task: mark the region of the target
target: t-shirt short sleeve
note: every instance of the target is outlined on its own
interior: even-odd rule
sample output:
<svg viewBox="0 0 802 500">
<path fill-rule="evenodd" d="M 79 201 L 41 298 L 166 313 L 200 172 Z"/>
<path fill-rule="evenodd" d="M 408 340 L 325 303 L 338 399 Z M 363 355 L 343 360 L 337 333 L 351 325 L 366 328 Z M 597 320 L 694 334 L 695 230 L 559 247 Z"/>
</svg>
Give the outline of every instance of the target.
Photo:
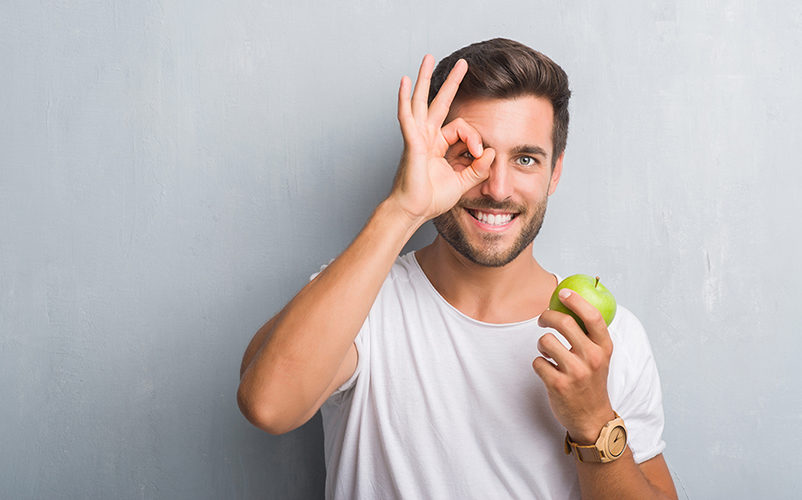
<svg viewBox="0 0 802 500">
<path fill-rule="evenodd" d="M 370 318 L 368 317 L 363 324 L 355 339 L 354 343 L 357 353 L 357 365 L 354 372 L 351 377 L 332 393 L 329 400 L 334 403 L 338 402 L 355 384 L 359 375 L 364 369 L 364 365 L 367 363 L 369 347 L 369 336 L 367 333 L 370 327 Z"/>
<path fill-rule="evenodd" d="M 367 348 L 366 342 L 367 334 L 363 333 L 369 328 L 369 318 L 366 318 L 355 339 L 354 344 L 356 348 L 358 357 L 357 366 L 354 372 L 349 379 L 333 392 L 329 398 L 329 402 L 337 404 L 342 397 L 355 383 L 363 365 L 363 358 L 366 358 Z M 310 283 L 330 264 L 335 260 L 331 259 L 328 264 L 321 265 L 319 271 L 312 274 L 309 278 Z"/>
<path fill-rule="evenodd" d="M 611 396 L 615 409 L 624 420 L 628 433 L 628 441 L 636 463 L 641 463 L 662 453 L 666 445 L 662 438 L 664 419 L 660 381 L 656 365 L 646 333 L 639 320 L 628 310 L 615 317 L 619 325 L 611 324 L 611 331 L 615 326 L 620 336 L 614 349 L 614 356 L 618 355 L 617 361 L 625 367 L 625 372 L 617 376 Z"/>
</svg>

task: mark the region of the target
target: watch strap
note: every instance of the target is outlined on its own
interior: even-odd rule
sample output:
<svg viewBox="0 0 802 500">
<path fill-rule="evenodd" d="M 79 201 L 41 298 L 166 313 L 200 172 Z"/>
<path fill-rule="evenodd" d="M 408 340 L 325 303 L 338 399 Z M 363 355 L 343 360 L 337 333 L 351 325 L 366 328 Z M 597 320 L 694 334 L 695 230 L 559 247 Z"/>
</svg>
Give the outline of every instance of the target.
<svg viewBox="0 0 802 500">
<path fill-rule="evenodd" d="M 565 444 L 565 453 L 568 454 L 574 453 L 578 461 L 582 463 L 602 463 L 603 461 L 602 454 L 595 445 L 580 445 L 572 441 L 571 440 L 567 432 L 566 431 Z"/>
<path fill-rule="evenodd" d="M 600 435 L 595 443 L 591 445 L 581 445 L 572 441 L 568 432 L 566 432 L 564 448 L 565 453 L 569 454 L 573 453 L 580 462 L 585 463 L 607 463 L 615 460 L 624 454 L 622 453 L 616 456 L 611 455 L 603 444 L 612 429 L 620 425 L 625 428 L 623 420 L 615 411 L 615 418 L 603 426 Z"/>
</svg>

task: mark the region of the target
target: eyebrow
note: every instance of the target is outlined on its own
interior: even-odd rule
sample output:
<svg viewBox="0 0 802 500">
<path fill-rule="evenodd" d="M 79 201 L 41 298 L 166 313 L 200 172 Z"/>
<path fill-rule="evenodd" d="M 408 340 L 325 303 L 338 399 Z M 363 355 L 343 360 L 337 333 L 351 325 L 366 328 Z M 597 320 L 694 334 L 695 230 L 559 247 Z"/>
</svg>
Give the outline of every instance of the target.
<svg viewBox="0 0 802 500">
<path fill-rule="evenodd" d="M 513 154 L 521 154 L 540 155 L 544 157 L 544 158 L 548 158 L 548 153 L 542 148 L 538 146 L 524 144 L 526 145 L 520 145 L 513 148 L 512 151 Z"/>
<path fill-rule="evenodd" d="M 549 157 L 548 153 L 544 149 L 539 146 L 528 144 L 522 144 L 524 145 L 515 146 L 510 152 L 515 155 L 522 154 L 539 155 L 543 157 L 544 159 L 548 159 Z M 487 144 L 483 143 L 482 147 L 485 149 L 492 147 Z M 461 141 L 456 144 L 460 144 L 467 148 L 467 146 Z M 449 146 L 449 150 L 455 145 Z"/>
</svg>

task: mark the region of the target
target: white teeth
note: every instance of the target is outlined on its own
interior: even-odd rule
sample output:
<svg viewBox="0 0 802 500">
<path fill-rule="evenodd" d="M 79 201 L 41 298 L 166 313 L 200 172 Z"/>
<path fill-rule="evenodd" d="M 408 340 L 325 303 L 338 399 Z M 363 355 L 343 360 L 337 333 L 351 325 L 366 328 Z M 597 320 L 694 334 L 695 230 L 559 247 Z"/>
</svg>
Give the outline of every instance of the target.
<svg viewBox="0 0 802 500">
<path fill-rule="evenodd" d="M 491 225 L 503 225 L 509 223 L 513 217 L 512 214 L 490 214 L 478 211 L 474 212 L 476 218 L 486 224 Z"/>
</svg>

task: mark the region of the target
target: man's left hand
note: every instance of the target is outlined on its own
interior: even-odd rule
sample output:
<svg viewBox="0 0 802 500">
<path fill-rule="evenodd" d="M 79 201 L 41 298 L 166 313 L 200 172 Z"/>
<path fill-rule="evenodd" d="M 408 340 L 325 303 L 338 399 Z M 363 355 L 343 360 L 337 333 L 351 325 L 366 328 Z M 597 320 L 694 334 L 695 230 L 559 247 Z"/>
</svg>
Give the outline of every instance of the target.
<svg viewBox="0 0 802 500">
<path fill-rule="evenodd" d="M 562 302 L 581 318 L 587 330 L 587 335 L 570 315 L 548 309 L 541 314 L 538 323 L 541 327 L 552 328 L 561 333 L 572 347 L 567 349 L 553 333 L 546 333 L 538 340 L 538 349 L 543 356 L 538 356 L 533 363 L 534 370 L 543 381 L 548 391 L 550 405 L 555 416 L 567 430 L 573 441 L 582 444 L 594 444 L 602 427 L 615 416 L 607 390 L 608 369 L 613 347 L 609 332 L 600 312 L 576 293 L 568 289 L 562 289 L 560 296 Z"/>
</svg>

